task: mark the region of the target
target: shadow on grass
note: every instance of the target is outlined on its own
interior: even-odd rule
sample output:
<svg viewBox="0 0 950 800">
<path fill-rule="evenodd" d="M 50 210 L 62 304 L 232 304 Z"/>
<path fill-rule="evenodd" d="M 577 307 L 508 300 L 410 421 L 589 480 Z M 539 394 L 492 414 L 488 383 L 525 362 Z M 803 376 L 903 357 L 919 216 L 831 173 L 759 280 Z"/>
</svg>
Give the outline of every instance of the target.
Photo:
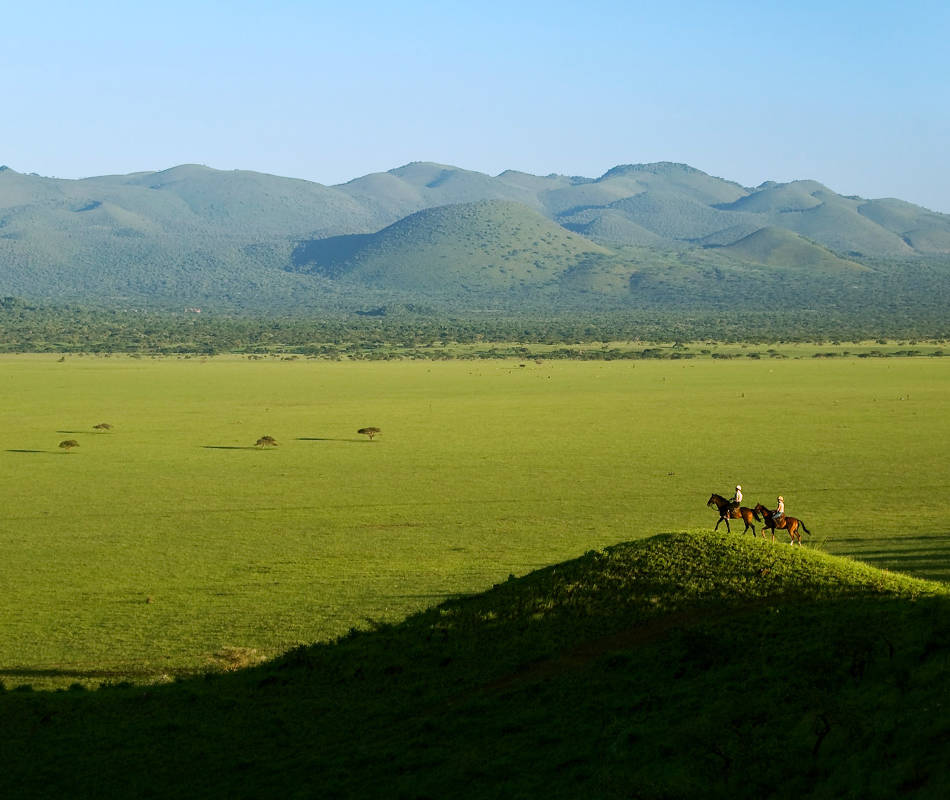
<svg viewBox="0 0 950 800">
<path fill-rule="evenodd" d="M 232 450 L 260 450 L 262 451 L 266 448 L 260 448 L 253 446 L 220 446 L 204 445 L 203 449 Z M 266 449 L 272 449 L 271 447 Z"/>
<path fill-rule="evenodd" d="M 134 677 L 151 677 L 159 670 L 138 670 L 132 669 L 126 670 L 84 669 L 30 668 L 10 668 L 0 668 L 0 676 L 24 678 L 115 678 L 127 679 Z"/>
<path fill-rule="evenodd" d="M 55 451 L 41 450 L 19 449 L 7 449 L 6 452 L 15 453 L 35 453 L 56 454 Z"/>
<path fill-rule="evenodd" d="M 893 570 L 932 580 L 947 581 L 950 577 L 950 532 L 891 538 L 885 541 L 861 537 L 848 537 L 842 540 L 858 546 L 853 550 L 852 557 L 876 567 Z"/>
<path fill-rule="evenodd" d="M 914 726 L 906 723 L 906 710 L 940 703 L 946 676 L 947 603 L 932 600 L 813 603 L 778 620 L 769 604 L 734 609 L 714 603 L 684 612 L 642 616 L 616 594 L 604 621 L 568 600 L 562 611 L 527 622 L 537 595 L 529 582 L 512 584 L 497 619 L 486 626 L 483 613 L 496 605 L 458 608 L 459 621 L 443 627 L 432 613 L 317 647 L 300 647 L 254 670 L 155 689 L 140 686 L 82 698 L 34 693 L 4 703 L 4 746 L 0 785 L 8 797 L 122 796 L 130 794 L 129 763 L 149 779 L 148 793 L 156 798 L 189 796 L 208 785 L 207 796 L 291 796 L 329 776 L 341 796 L 368 796 L 366 787 L 390 786 L 408 796 L 488 796 L 545 796 L 554 785 L 563 797 L 630 796 L 630 786 L 648 785 L 654 796 L 752 797 L 786 785 L 799 794 L 825 794 L 857 729 L 871 760 L 853 763 L 857 790 L 881 786 L 881 796 L 942 796 L 946 725 L 938 713 Z M 906 787 L 925 742 L 929 747 L 923 790 Z M 758 671 L 785 675 L 750 689 L 745 677 Z M 480 768 L 472 791 L 474 771 L 451 763 L 463 749 L 466 761 Z M 538 749 L 529 760 L 510 756 L 521 743 Z M 787 741 L 783 758 L 772 758 L 775 741 Z M 538 720 L 549 721 L 543 743 L 538 747 Z M 895 689 L 896 676 L 904 676 L 906 692 Z M 726 752 L 728 770 L 713 759 Z M 730 750 L 718 748 L 726 730 Z M 719 702 L 708 702 L 717 690 L 725 693 Z M 621 756 L 609 747 L 622 740 Z M 315 719 L 315 709 L 333 708 Z M 691 736 L 700 744 L 683 748 Z"/>
<path fill-rule="evenodd" d="M 337 438 L 315 437 L 296 437 L 296 441 L 312 441 L 335 442 L 362 443 L 372 441 L 367 438 L 355 439 L 357 438 Z"/>
</svg>

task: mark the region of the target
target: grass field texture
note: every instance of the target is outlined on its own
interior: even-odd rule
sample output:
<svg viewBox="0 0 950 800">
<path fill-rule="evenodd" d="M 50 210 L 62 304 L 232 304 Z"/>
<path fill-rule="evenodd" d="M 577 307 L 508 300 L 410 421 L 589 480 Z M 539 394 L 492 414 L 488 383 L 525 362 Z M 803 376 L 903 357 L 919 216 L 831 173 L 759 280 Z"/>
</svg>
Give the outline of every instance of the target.
<svg viewBox="0 0 950 800">
<path fill-rule="evenodd" d="M 449 596 L 479 591 L 507 578 L 605 546 L 662 532 L 712 527 L 717 517 L 704 504 L 712 491 L 724 494 L 741 481 L 747 502 L 773 505 L 777 493 L 813 533 L 807 544 L 927 578 L 950 579 L 950 458 L 950 366 L 945 359 L 871 359 L 651 362 L 374 362 L 271 361 L 11 356 L 0 360 L 0 476 L 6 512 L 0 524 L 0 680 L 42 687 L 125 679 L 148 680 L 248 662 L 378 621 L 391 621 Z M 264 450 L 252 446 L 261 435 L 273 435 L 280 446 Z M 371 424 L 383 430 L 373 442 L 355 431 Z M 56 446 L 68 438 L 80 444 L 69 453 Z M 92 431 L 100 421 L 115 426 L 107 433 Z"/>
</svg>

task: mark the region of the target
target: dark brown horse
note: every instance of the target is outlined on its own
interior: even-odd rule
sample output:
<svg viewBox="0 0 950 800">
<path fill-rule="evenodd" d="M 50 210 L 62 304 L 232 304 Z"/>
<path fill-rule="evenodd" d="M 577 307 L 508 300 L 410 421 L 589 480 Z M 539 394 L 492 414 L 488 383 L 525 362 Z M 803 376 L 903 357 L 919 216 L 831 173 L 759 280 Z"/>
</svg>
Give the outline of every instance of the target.
<svg viewBox="0 0 950 800">
<path fill-rule="evenodd" d="M 765 536 L 766 529 L 769 529 L 771 533 L 771 540 L 775 542 L 775 529 L 784 529 L 789 533 L 791 546 L 797 541 L 800 546 L 802 545 L 802 535 L 798 528 L 810 535 L 810 532 L 805 525 L 802 520 L 786 515 L 779 520 L 775 520 L 772 511 L 757 503 L 754 510 L 757 514 L 761 514 L 764 521 L 764 525 L 762 529 L 762 535 Z"/>
<path fill-rule="evenodd" d="M 720 517 L 716 524 L 714 531 L 718 529 L 718 525 L 724 521 L 727 526 L 727 531 L 730 532 L 729 519 L 739 519 L 743 520 L 745 524 L 744 533 L 751 528 L 753 537 L 755 534 L 755 527 L 752 523 L 753 518 L 759 522 L 759 518 L 755 510 L 747 507 L 734 507 L 731 502 L 722 496 L 717 494 L 712 494 L 707 502 L 707 506 L 715 506 Z"/>
</svg>

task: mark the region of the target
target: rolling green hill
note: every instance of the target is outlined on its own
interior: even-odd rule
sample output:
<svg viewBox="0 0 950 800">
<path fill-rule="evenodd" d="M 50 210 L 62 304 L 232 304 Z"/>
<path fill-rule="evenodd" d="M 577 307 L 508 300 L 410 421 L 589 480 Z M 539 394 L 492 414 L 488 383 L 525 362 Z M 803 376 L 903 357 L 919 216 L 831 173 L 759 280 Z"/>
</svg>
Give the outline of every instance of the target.
<svg viewBox="0 0 950 800">
<path fill-rule="evenodd" d="M 387 224 L 422 209 L 446 205 L 459 204 L 492 199 L 513 201 L 535 207 L 540 207 L 535 190 L 505 181 L 498 180 L 484 174 L 449 166 L 425 162 L 415 162 L 385 173 L 379 173 L 359 178 L 338 187 L 340 191 L 355 198 L 361 203 L 381 210 L 389 216 Z"/>
<path fill-rule="evenodd" d="M 722 249 L 722 251 L 741 260 L 775 267 L 783 271 L 802 274 L 847 272 L 852 274 L 870 271 L 869 268 L 851 260 L 840 258 L 826 248 L 816 244 L 797 234 L 786 229 L 774 227 L 765 227 Z"/>
<path fill-rule="evenodd" d="M 860 204 L 857 209 L 859 213 L 885 228 L 898 234 L 914 252 L 932 254 L 945 254 L 950 251 L 950 236 L 946 224 L 946 215 L 936 214 L 909 203 L 892 199 L 866 201 Z"/>
<path fill-rule="evenodd" d="M 913 249 L 902 237 L 902 231 L 876 222 L 859 211 L 865 200 L 838 195 L 814 181 L 800 181 L 789 184 L 764 186 L 751 195 L 721 208 L 746 213 L 756 213 L 771 226 L 786 228 L 809 238 L 841 254 L 859 257 L 867 255 L 898 257 L 913 254 Z M 881 216 L 881 220 L 891 224 L 893 219 Z"/>
<path fill-rule="evenodd" d="M 631 221 L 651 231 L 667 241 L 698 241 L 717 232 L 743 224 L 754 225 L 758 221 L 741 214 L 730 214 L 678 193 L 654 190 L 635 195 L 611 204 L 609 208 L 619 211 Z"/>
<path fill-rule="evenodd" d="M 688 165 L 669 162 L 650 164 L 623 165 L 612 168 L 598 180 L 603 183 L 616 182 L 628 183 L 647 191 L 665 191 L 677 194 L 703 204 L 711 205 L 729 202 L 746 195 L 749 190 L 734 182 L 711 176 Z"/>
<path fill-rule="evenodd" d="M 673 533 L 605 549 L 505 582 L 480 595 L 446 601 L 394 625 L 374 624 L 330 644 L 303 647 L 260 667 L 168 685 L 49 693 L 19 691 L 0 693 L 0 715 L 5 731 L 0 752 L 0 792 L 9 797 L 259 797 L 263 796 L 525 798 L 708 797 L 712 798 L 945 797 L 950 785 L 950 721 L 943 711 L 950 700 L 950 593 L 946 585 L 905 577 L 816 551 L 727 534 Z"/>
<path fill-rule="evenodd" d="M 306 181 L 237 170 L 227 172 L 196 165 L 185 165 L 159 172 L 69 180 L 60 180 L 20 174 L 8 169 L 0 170 L 0 219 L 4 234 L 20 233 L 19 239 L 46 236 L 51 229 L 67 232 L 72 236 L 120 235 L 125 222 L 104 224 L 104 219 L 86 216 L 104 204 L 151 221 L 163 234 L 177 236 L 187 245 L 189 236 L 223 236 L 254 239 L 275 235 L 284 237 L 308 234 L 318 235 L 376 229 L 377 221 L 372 214 L 346 195 L 334 189 Z"/>
<path fill-rule="evenodd" d="M 436 292 L 449 285 L 465 291 L 500 292 L 529 288 L 540 289 L 556 285 L 561 275 L 588 255 L 609 255 L 607 249 L 565 229 L 524 205 L 502 201 L 484 201 L 438 207 L 415 213 L 372 235 L 331 238 L 306 242 L 294 252 L 295 267 L 329 278 L 354 282 L 372 287 L 411 291 Z"/>
<path fill-rule="evenodd" d="M 598 178 L 556 175 L 536 176 L 511 170 L 494 177 L 437 163 L 417 162 L 334 186 L 252 172 L 184 165 L 161 171 L 63 181 L 0 168 L 0 295 L 39 301 L 79 301 L 110 306 L 210 306 L 241 310 L 359 307 L 366 302 L 426 302 L 449 307 L 599 308 L 603 302 L 621 306 L 677 307 L 723 301 L 722 283 L 754 282 L 757 293 L 772 293 L 785 268 L 847 282 L 810 293 L 806 281 L 789 301 L 808 307 L 849 301 L 877 305 L 883 292 L 907 305 L 949 299 L 950 218 L 895 199 L 873 200 L 841 196 L 816 181 L 767 182 L 750 189 L 679 163 L 619 165 Z M 936 279 L 923 288 L 913 277 L 922 258 Z M 845 261 L 872 267 L 859 274 L 842 266 Z"/>
</svg>

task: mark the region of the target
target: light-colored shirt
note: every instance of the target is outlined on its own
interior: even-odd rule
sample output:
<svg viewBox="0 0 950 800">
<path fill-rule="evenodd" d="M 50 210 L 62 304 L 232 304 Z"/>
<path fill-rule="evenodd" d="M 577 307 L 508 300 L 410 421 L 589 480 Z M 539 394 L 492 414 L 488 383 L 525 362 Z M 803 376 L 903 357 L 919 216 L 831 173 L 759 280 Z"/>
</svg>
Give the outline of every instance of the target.
<svg viewBox="0 0 950 800">
<path fill-rule="evenodd" d="M 742 492 L 737 489 L 735 493 L 735 495 L 733 499 L 733 502 L 737 503 L 741 503 L 742 499 Z"/>
</svg>

